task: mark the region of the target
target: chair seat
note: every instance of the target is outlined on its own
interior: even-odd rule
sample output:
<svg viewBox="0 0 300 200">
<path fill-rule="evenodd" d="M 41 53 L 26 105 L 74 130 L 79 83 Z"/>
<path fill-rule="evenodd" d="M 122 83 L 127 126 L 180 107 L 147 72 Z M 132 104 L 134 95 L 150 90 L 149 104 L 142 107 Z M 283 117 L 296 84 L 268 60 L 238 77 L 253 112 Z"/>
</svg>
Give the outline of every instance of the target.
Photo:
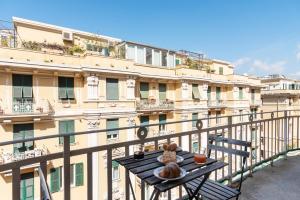
<svg viewBox="0 0 300 200">
<path fill-rule="evenodd" d="M 238 190 L 231 188 L 228 186 L 209 180 L 207 180 L 203 185 L 200 190 L 199 192 L 202 199 L 215 200 L 227 200 L 235 197 L 239 195 L 240 193 Z M 194 180 L 187 183 L 187 188 L 193 191 L 195 191 L 197 187 L 201 183 L 202 179 L 203 178 L 198 178 Z"/>
</svg>

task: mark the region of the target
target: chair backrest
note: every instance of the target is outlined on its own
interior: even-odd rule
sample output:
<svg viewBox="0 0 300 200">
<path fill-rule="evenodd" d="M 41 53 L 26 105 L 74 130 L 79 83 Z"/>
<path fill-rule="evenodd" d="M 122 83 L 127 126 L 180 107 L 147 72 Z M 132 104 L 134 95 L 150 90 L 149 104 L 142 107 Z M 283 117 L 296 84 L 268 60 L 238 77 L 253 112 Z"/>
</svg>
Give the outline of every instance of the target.
<svg viewBox="0 0 300 200">
<path fill-rule="evenodd" d="M 251 142 L 244 141 L 240 140 L 231 139 L 222 137 L 218 137 L 217 135 L 209 135 L 208 139 L 209 141 L 208 147 L 209 151 L 209 155 L 208 156 L 210 157 L 211 150 L 215 150 L 223 152 L 238 155 L 247 158 L 251 155 L 250 154 L 247 150 L 248 147 L 251 147 Z M 217 145 L 217 142 L 225 143 L 238 146 L 244 147 L 244 150 L 239 150 Z M 215 144 L 212 143 L 215 141 Z"/>
<path fill-rule="evenodd" d="M 217 135 L 209 135 L 208 139 L 209 141 L 208 147 L 209 151 L 208 153 L 208 157 L 210 157 L 211 151 L 211 150 L 215 150 L 224 152 L 241 156 L 243 157 L 241 173 L 241 176 L 238 189 L 240 191 L 242 186 L 244 170 L 245 168 L 246 160 L 250 155 L 251 154 L 247 151 L 248 147 L 251 148 L 251 142 L 244 141 L 240 140 L 231 139 L 222 137 L 218 137 Z M 244 147 L 244 150 L 239 150 L 216 145 L 217 142 L 220 142 L 238 146 Z M 214 146 L 213 141 L 215 141 L 215 145 Z"/>
</svg>

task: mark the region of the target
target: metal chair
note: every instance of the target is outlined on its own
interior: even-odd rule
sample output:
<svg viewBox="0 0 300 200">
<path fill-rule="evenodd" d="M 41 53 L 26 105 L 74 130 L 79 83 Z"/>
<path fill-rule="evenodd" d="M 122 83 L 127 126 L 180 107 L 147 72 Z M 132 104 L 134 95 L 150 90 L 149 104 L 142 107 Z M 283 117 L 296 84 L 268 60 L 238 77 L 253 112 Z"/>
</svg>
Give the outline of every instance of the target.
<svg viewBox="0 0 300 200">
<path fill-rule="evenodd" d="M 242 157 L 241 179 L 239 180 L 239 184 L 237 189 L 232 188 L 226 185 L 224 185 L 215 181 L 209 180 L 205 181 L 205 182 L 200 189 L 197 196 L 197 199 L 220 200 L 226 200 L 235 198 L 238 200 L 240 193 L 241 195 L 241 190 L 246 161 L 250 154 L 246 149 L 251 147 L 251 142 L 244 141 L 231 139 L 220 137 L 213 135 L 209 135 L 208 154 L 210 158 L 212 150 L 219 151 L 231 154 L 234 154 Z M 197 187 L 201 182 L 203 178 L 198 178 L 192 181 L 191 181 L 186 184 L 186 189 L 190 191 L 190 192 L 194 192 Z M 224 147 L 226 146 L 219 146 L 216 144 L 220 142 L 224 144 L 226 143 L 230 145 L 234 145 L 244 147 L 244 150 L 240 150 Z M 212 143 L 215 141 L 215 144 Z"/>
</svg>

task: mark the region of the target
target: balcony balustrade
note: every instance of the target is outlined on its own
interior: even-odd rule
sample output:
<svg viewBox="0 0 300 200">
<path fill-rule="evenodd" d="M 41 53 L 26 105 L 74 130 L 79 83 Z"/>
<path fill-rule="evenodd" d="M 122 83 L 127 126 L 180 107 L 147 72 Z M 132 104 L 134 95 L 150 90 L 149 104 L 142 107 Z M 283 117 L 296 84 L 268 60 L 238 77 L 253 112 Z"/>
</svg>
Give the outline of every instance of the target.
<svg viewBox="0 0 300 200">
<path fill-rule="evenodd" d="M 277 111 L 261 113 L 261 119 L 254 121 L 250 114 L 245 114 L 243 118 L 249 119 L 239 123 L 233 123 L 233 117 L 237 117 L 241 115 L 229 116 L 221 116 L 227 122 L 219 126 L 209 127 L 200 126 L 207 123 L 207 118 L 191 120 L 168 122 L 164 124 L 182 125 L 191 124 L 192 121 L 197 121 L 197 129 L 193 129 L 192 125 L 183 132 L 174 132 L 174 134 L 164 134 L 157 136 L 145 138 L 143 141 L 139 140 L 121 141 L 117 143 L 100 145 L 91 147 L 81 147 L 77 149 L 70 148 L 70 137 L 75 135 L 104 134 L 109 131 L 119 130 L 119 131 L 132 129 L 137 132 L 143 128 L 139 126 L 123 127 L 116 129 L 103 129 L 92 131 L 74 133 L 58 134 L 44 136 L 20 140 L 1 142 L 0 147 L 7 146 L 11 146 L 16 143 L 32 141 L 42 141 L 45 145 L 48 140 L 58 139 L 58 137 L 63 137 L 64 142 L 63 149 L 59 152 L 44 154 L 37 156 L 26 156 L 21 159 L 12 159 L 11 162 L 3 162 L 0 165 L 0 173 L 8 170 L 12 170 L 12 191 L 11 196 L 13 200 L 20 200 L 20 182 L 21 168 L 28 165 L 37 164 L 41 172 L 39 176 L 47 174 L 46 163 L 53 160 L 62 160 L 64 177 L 62 181 L 64 190 L 62 190 L 65 200 L 70 200 L 73 189 L 70 183 L 70 161 L 73 157 L 81 155 L 87 157 L 86 169 L 86 185 L 81 187 L 86 187 L 87 193 L 79 195 L 85 195 L 87 199 L 92 199 L 95 187 L 93 187 L 93 171 L 105 170 L 106 177 L 101 180 L 100 185 L 107 185 L 107 194 L 105 199 L 110 200 L 120 197 L 114 191 L 114 186 L 112 166 L 114 158 L 114 151 L 120 149 L 124 149 L 124 156 L 133 155 L 132 149 L 139 145 L 152 143 L 155 150 L 159 150 L 159 144 L 163 141 L 171 141 L 175 142 L 184 150 L 190 151 L 194 150 L 192 143 L 196 139 L 198 143 L 198 150 L 207 147 L 207 139 L 209 135 L 215 135 L 219 137 L 249 141 L 252 145 L 250 157 L 247 161 L 245 175 L 253 174 L 257 166 L 264 166 L 266 163 L 275 161 L 279 158 L 283 157 L 290 151 L 299 149 L 300 145 L 300 123 L 299 121 L 300 115 L 290 115 L 297 112 L 279 111 L 280 115 L 276 115 Z M 224 152 L 221 150 L 213 153 L 214 158 L 228 163 L 228 167 L 223 168 L 209 177 L 213 180 L 224 181 L 231 183 L 240 175 L 241 167 L 241 160 L 229 153 Z M 93 153 L 100 152 L 105 154 L 105 168 L 93 169 Z M 131 196 L 129 181 L 130 172 L 127 171 L 118 178 L 126 182 L 121 189 L 125 192 L 124 198 L 129 200 Z M 146 187 L 142 180 L 139 189 L 135 192 L 140 194 L 141 199 L 149 199 L 150 190 L 154 189 L 151 187 Z M 169 199 L 184 198 L 183 187 L 178 190 L 167 193 Z M 51 196 L 47 188 L 40 191 L 42 196 Z M 144 126 L 151 127 L 157 127 L 162 124 L 152 124 Z M 232 149 L 240 150 L 236 145 L 232 145 Z M 42 187 L 47 183 L 41 181 Z M 151 151 L 146 153 L 151 155 Z"/>
<path fill-rule="evenodd" d="M 142 111 L 149 111 L 166 110 L 173 110 L 174 108 L 174 101 L 166 99 L 165 100 L 153 99 L 141 99 L 137 104 L 137 110 Z"/>
<path fill-rule="evenodd" d="M 14 116 L 19 115 L 17 116 L 30 115 L 38 115 L 49 114 L 53 113 L 53 110 L 51 105 L 48 100 L 44 99 L 42 99 L 37 102 L 36 102 L 32 99 L 21 99 L 17 100 L 13 100 L 12 103 L 12 109 L 8 109 L 8 106 L 0 105 L 0 118 L 3 117 Z"/>
<path fill-rule="evenodd" d="M 207 106 L 209 107 L 207 108 L 225 108 L 226 106 L 226 102 L 223 100 L 208 100 Z"/>
</svg>

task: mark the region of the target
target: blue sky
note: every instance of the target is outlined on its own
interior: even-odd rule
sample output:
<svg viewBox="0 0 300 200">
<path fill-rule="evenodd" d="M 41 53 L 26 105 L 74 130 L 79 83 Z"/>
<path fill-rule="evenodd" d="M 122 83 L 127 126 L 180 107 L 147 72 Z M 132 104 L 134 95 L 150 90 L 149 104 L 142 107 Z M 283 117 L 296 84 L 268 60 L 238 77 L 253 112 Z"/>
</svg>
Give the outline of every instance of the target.
<svg viewBox="0 0 300 200">
<path fill-rule="evenodd" d="M 136 41 L 176 50 L 183 49 L 205 53 L 207 57 L 226 60 L 236 65 L 236 73 L 244 73 L 260 75 L 279 73 L 300 78 L 300 1 L 296 0 L 194 0 L 187 1 L 165 0 L 153 0 L 149 1 L 135 0 L 109 0 L 103 1 L 97 0 L 74 1 L 51 0 L 45 1 L 24 0 L 20 1 L 14 0 L 3 0 L 1 4 L 0 20 L 11 20 L 11 16 L 16 16 L 58 25 L 116 37 L 127 40 Z"/>
</svg>

